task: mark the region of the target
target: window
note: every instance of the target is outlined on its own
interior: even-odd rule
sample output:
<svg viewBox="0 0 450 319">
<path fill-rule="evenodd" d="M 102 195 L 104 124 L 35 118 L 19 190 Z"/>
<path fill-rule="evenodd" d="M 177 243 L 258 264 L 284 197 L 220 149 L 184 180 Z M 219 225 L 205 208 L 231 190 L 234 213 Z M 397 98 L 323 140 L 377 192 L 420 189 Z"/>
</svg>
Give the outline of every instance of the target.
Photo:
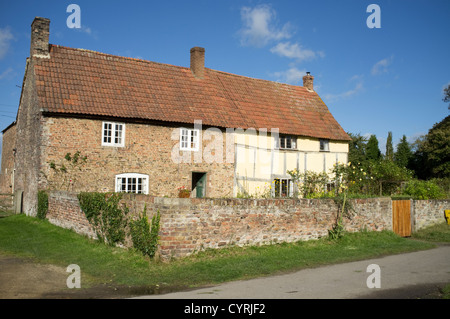
<svg viewBox="0 0 450 319">
<path fill-rule="evenodd" d="M 320 151 L 323 151 L 328 152 L 329 150 L 329 141 L 327 140 L 321 139 L 320 142 Z"/>
<path fill-rule="evenodd" d="M 280 135 L 279 140 L 278 138 L 278 143 L 277 147 L 280 149 L 296 149 L 296 137 L 288 135 Z"/>
<path fill-rule="evenodd" d="M 125 132 L 125 124 L 121 123 L 107 122 L 103 122 L 102 139 L 102 145 L 105 146 L 113 146 L 122 147 L 124 146 Z"/>
<path fill-rule="evenodd" d="M 191 129 L 181 128 L 180 135 L 180 150 L 185 151 L 198 151 L 199 147 L 199 130 L 197 129 Z"/>
<path fill-rule="evenodd" d="M 275 179 L 274 182 L 274 196 L 277 197 L 292 197 L 294 193 L 293 185 L 293 181 L 290 179 Z"/>
<path fill-rule="evenodd" d="M 148 175 L 143 174 L 131 173 L 126 173 L 124 174 L 116 175 L 116 183 L 115 181 L 116 192 L 132 193 L 141 194 L 148 194 Z"/>
</svg>

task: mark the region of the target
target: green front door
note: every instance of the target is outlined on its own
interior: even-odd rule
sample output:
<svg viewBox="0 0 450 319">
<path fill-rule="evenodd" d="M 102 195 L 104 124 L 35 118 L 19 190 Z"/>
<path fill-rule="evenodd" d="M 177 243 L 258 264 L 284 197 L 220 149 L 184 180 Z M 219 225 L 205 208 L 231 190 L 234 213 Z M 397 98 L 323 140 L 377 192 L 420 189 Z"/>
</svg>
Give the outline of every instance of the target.
<svg viewBox="0 0 450 319">
<path fill-rule="evenodd" d="M 196 190 L 196 196 L 197 198 L 201 198 L 205 196 L 206 180 L 206 173 L 204 173 L 197 182 L 195 186 Z"/>
</svg>

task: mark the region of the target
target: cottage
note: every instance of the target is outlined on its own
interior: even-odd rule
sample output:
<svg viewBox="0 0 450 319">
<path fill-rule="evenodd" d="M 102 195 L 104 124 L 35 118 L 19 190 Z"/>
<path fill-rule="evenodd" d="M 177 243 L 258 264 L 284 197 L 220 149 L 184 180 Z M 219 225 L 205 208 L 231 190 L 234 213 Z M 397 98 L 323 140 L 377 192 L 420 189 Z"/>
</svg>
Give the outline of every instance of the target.
<svg viewBox="0 0 450 319">
<path fill-rule="evenodd" d="M 29 215 L 36 215 L 38 189 L 60 189 L 76 191 L 101 191 L 132 192 L 163 196 L 177 196 L 180 188 L 187 189 L 192 197 L 229 197 L 244 193 L 254 194 L 269 189 L 272 196 L 290 196 L 294 188 L 287 171 L 296 168 L 300 171 L 328 171 L 337 162 L 347 162 L 349 137 L 334 118 L 314 89 L 312 75 L 308 73 L 303 79 L 303 86 L 295 86 L 230 74 L 205 67 L 205 48 L 194 47 L 190 51 L 190 67 L 182 67 L 49 44 L 50 19 L 36 17 L 32 23 L 30 55 L 27 59 L 17 120 L 3 131 L 1 188 L 24 196 L 22 211 Z M 66 153 L 87 156 L 87 162 L 63 177 L 51 166 L 63 164 Z M 276 180 L 278 187 L 268 188 Z"/>
</svg>

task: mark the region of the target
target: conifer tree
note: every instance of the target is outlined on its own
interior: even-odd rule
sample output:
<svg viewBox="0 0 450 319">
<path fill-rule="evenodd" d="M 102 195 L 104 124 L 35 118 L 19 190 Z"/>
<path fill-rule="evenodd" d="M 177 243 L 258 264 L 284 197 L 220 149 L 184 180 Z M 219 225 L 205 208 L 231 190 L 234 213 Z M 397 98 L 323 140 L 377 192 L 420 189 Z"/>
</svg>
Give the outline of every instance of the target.
<svg viewBox="0 0 450 319">
<path fill-rule="evenodd" d="M 409 143 L 408 143 L 405 135 L 404 134 L 398 145 L 397 146 L 397 150 L 394 156 L 394 160 L 397 165 L 402 168 L 407 167 L 412 155 L 411 147 Z"/>
<path fill-rule="evenodd" d="M 392 141 L 392 132 L 388 132 L 388 135 L 386 145 L 386 153 L 385 155 L 387 160 L 392 161 L 394 160 L 394 151 Z"/>
<path fill-rule="evenodd" d="M 366 150 L 366 155 L 368 160 L 371 160 L 376 161 L 380 159 L 381 155 L 378 144 L 378 141 L 375 135 L 371 135 L 367 143 Z"/>
</svg>

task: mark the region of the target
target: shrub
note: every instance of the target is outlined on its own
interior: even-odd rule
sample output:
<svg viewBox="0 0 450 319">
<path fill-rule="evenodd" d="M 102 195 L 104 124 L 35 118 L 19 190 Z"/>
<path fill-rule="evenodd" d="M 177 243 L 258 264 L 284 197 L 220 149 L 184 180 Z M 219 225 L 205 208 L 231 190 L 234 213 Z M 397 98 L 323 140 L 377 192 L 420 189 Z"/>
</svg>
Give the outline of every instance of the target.
<svg viewBox="0 0 450 319">
<path fill-rule="evenodd" d="M 146 211 L 146 206 L 144 210 L 137 220 L 130 221 L 130 233 L 133 243 L 133 247 L 140 251 L 144 255 L 146 255 L 152 258 L 155 256 L 157 250 L 160 216 L 159 210 L 152 218 L 151 227 L 148 221 L 148 217 Z"/>
<path fill-rule="evenodd" d="M 420 199 L 424 200 L 431 199 L 442 199 L 446 197 L 444 191 L 437 184 L 432 181 L 413 180 L 408 183 L 403 192 L 405 195 L 409 195 L 414 199 Z"/>
<path fill-rule="evenodd" d="M 38 205 L 37 218 L 44 219 L 46 218 L 46 215 L 48 211 L 48 195 L 46 191 L 42 190 L 39 190 L 41 191 L 38 191 Z"/>
</svg>

